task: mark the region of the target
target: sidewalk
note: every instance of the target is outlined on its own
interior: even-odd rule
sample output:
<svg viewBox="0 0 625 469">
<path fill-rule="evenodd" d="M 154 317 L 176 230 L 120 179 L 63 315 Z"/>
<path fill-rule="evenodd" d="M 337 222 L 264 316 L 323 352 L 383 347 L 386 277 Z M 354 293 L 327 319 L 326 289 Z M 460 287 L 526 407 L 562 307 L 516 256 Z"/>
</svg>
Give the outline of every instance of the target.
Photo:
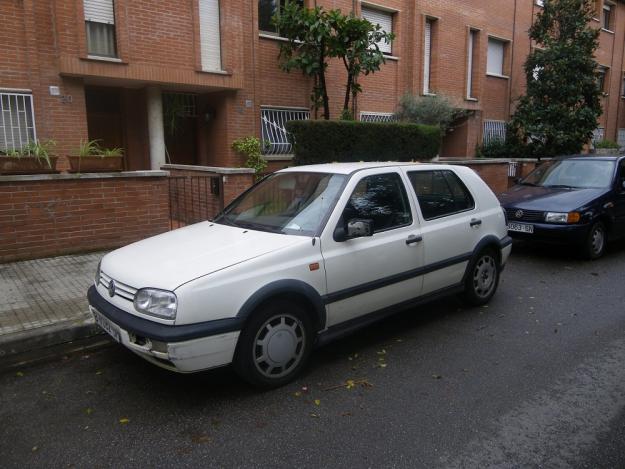
<svg viewBox="0 0 625 469">
<path fill-rule="evenodd" d="M 31 352 L 96 335 L 101 332 L 91 318 L 86 297 L 87 290 L 92 283 L 98 263 L 104 252 L 75 255 L 0 264 L 0 362 L 26 352 Z"/>
</svg>

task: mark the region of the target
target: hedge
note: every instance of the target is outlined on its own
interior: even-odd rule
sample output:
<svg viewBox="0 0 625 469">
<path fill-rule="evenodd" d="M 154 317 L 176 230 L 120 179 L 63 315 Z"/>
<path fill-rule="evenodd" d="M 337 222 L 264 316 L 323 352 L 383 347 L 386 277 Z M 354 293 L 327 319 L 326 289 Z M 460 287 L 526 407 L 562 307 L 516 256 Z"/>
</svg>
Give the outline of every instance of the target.
<svg viewBox="0 0 625 469">
<path fill-rule="evenodd" d="M 315 164 L 333 162 L 430 160 L 438 154 L 441 142 L 441 133 L 438 127 L 414 124 L 392 123 L 368 123 L 349 121 L 308 120 L 287 122 L 286 128 L 294 148 L 294 165 Z"/>
</svg>

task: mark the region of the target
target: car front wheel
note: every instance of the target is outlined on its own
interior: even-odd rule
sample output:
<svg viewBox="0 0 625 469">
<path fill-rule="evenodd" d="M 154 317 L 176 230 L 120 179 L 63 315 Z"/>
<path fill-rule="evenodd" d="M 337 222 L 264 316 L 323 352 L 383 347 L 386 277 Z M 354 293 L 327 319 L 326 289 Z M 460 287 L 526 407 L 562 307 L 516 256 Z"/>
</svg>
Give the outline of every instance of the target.
<svg viewBox="0 0 625 469">
<path fill-rule="evenodd" d="M 496 253 L 491 249 L 487 249 L 480 252 L 472 262 L 465 281 L 463 300 L 471 306 L 479 306 L 488 303 L 496 291 L 499 280 L 499 270 Z"/>
<path fill-rule="evenodd" d="M 606 244 L 606 232 L 604 224 L 599 221 L 592 225 L 583 248 L 583 253 L 585 258 L 591 260 L 596 259 L 602 256 L 605 250 Z"/>
<path fill-rule="evenodd" d="M 264 388 L 271 388 L 281 386 L 293 380 L 305 365 L 312 349 L 312 322 L 306 311 L 294 302 L 285 300 L 275 300 L 263 306 L 256 312 L 240 335 L 238 347 L 233 363 L 236 371 L 242 378 L 256 386 Z"/>
</svg>

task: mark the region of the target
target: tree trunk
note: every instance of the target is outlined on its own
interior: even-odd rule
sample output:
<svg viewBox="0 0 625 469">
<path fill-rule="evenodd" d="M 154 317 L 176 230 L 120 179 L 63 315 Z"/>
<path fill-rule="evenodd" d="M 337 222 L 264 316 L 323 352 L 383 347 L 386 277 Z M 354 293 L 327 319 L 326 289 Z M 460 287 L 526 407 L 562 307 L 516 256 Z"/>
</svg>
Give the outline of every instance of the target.
<svg viewBox="0 0 625 469">
<path fill-rule="evenodd" d="M 347 82 L 345 95 L 344 102 L 343 111 L 347 111 L 349 108 L 349 104 L 351 93 L 352 86 L 353 82 L 353 74 L 350 72 L 348 72 Z"/>
<path fill-rule="evenodd" d="M 323 52 L 319 55 L 319 64 L 320 68 L 319 75 L 319 84 L 321 88 L 322 92 L 322 96 L 324 109 L 324 120 L 330 120 L 329 101 L 326 85 L 325 74 L 325 55 Z M 321 50 L 323 51 L 325 49 L 325 45 L 323 41 L 321 43 Z"/>
</svg>

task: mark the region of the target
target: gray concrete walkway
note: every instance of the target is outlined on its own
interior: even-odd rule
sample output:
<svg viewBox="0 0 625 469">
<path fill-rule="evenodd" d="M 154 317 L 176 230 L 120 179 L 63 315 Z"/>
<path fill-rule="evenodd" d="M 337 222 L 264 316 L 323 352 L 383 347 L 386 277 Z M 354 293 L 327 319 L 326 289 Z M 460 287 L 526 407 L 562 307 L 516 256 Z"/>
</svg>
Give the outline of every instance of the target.
<svg viewBox="0 0 625 469">
<path fill-rule="evenodd" d="M 86 298 L 87 289 L 92 284 L 97 265 L 104 252 L 79 255 L 74 255 L 9 263 L 0 265 L 0 359 L 39 347 L 45 347 L 88 336 L 99 332 L 88 312 L 88 304 Z"/>
</svg>

